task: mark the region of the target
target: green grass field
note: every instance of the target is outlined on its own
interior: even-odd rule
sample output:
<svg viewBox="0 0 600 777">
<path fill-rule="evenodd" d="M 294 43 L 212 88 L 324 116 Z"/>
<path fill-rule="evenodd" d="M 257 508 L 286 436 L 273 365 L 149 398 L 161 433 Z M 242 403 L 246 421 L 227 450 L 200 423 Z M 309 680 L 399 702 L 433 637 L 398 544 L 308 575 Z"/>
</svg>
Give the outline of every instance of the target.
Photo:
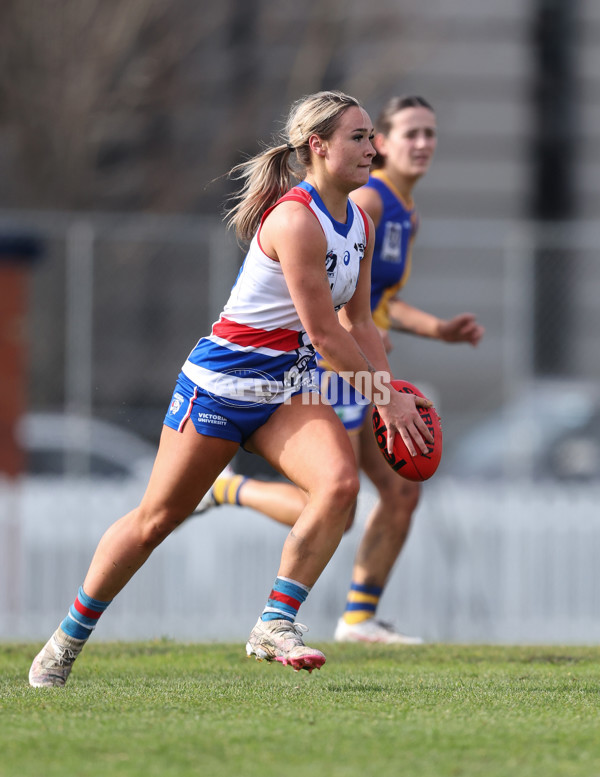
<svg viewBox="0 0 600 777">
<path fill-rule="evenodd" d="M 30 689 L 26 675 L 37 645 L 0 645 L 0 777 L 92 777 L 101 776 L 185 777 L 190 774 L 211 777 L 366 777 L 519 776 L 600 776 L 600 648 L 451 646 L 437 645 L 399 649 L 346 645 L 324 646 L 329 661 L 321 671 L 296 673 L 279 665 L 246 659 L 242 645 L 192 645 L 162 641 L 141 643 L 90 643 L 77 663 L 66 689 Z"/>
</svg>

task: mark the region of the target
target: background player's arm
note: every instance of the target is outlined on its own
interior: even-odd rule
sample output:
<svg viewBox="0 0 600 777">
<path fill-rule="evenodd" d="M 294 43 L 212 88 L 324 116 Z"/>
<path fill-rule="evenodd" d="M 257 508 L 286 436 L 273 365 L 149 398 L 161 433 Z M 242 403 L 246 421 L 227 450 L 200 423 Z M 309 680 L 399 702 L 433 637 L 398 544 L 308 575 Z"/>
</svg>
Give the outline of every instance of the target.
<svg viewBox="0 0 600 777">
<path fill-rule="evenodd" d="M 393 329 L 416 335 L 440 340 L 447 343 L 466 342 L 473 346 L 477 345 L 484 333 L 484 328 L 478 324 L 474 315 L 470 313 L 462 313 L 448 320 L 441 319 L 432 314 L 410 305 L 397 297 L 389 302 L 389 312 L 391 323 Z M 366 212 L 370 215 L 376 228 L 380 221 L 383 213 L 383 203 L 380 195 L 375 189 L 368 187 L 363 187 L 351 193 L 352 199 Z M 386 352 L 390 351 L 392 346 L 386 331 L 382 331 L 381 334 Z"/>
<path fill-rule="evenodd" d="M 391 325 L 393 329 L 424 337 L 438 339 L 444 342 L 452 343 L 465 342 L 475 346 L 479 343 L 484 333 L 484 328 L 478 323 L 474 314 L 465 312 L 447 320 L 441 319 L 434 315 L 413 306 L 398 298 L 390 300 L 388 309 Z"/>
</svg>

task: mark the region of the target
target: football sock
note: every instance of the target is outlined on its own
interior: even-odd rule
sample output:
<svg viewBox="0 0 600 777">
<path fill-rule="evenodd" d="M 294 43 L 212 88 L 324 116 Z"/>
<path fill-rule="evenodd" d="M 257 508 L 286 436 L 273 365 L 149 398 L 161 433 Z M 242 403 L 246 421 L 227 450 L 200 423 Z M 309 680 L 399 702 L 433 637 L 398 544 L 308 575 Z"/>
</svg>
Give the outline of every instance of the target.
<svg viewBox="0 0 600 777">
<path fill-rule="evenodd" d="M 239 505 L 239 493 L 241 488 L 247 479 L 245 476 L 237 474 L 238 475 L 220 477 L 216 480 L 212 488 L 212 494 L 217 504 L 226 504 Z"/>
<path fill-rule="evenodd" d="M 95 627 L 99 618 L 110 603 L 96 600 L 86 595 L 81 585 L 78 594 L 67 615 L 61 624 L 62 630 L 68 635 L 77 639 L 88 639 Z"/>
<path fill-rule="evenodd" d="M 359 623 L 374 617 L 383 589 L 382 587 L 362 584 L 352 582 L 348 593 L 345 610 L 343 615 L 344 621 L 350 625 Z"/>
<path fill-rule="evenodd" d="M 264 621 L 278 619 L 285 619 L 293 622 L 300 606 L 310 592 L 310 588 L 296 581 L 283 577 L 278 576 L 270 593 L 269 598 L 260 619 Z"/>
</svg>

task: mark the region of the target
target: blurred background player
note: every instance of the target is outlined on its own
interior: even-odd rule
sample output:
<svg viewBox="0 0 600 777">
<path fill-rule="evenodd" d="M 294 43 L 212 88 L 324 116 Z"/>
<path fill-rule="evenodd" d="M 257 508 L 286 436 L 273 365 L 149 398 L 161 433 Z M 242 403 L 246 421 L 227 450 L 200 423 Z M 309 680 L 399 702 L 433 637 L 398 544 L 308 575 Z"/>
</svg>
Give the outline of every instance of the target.
<svg viewBox="0 0 600 777">
<path fill-rule="evenodd" d="M 410 275 L 413 243 L 418 229 L 418 219 L 413 199 L 413 189 L 429 168 L 437 145 L 436 115 L 430 104 L 419 95 L 391 98 L 383 108 L 376 122 L 374 144 L 377 151 L 368 183 L 351 194 L 352 199 L 370 215 L 376 227 L 376 233 L 371 278 L 371 311 L 387 352 L 391 350 L 390 329 L 451 343 L 466 343 L 476 347 L 485 332 L 472 313 L 462 313 L 446 321 L 411 305 L 399 296 Z M 322 356 L 319 360 L 322 393 L 331 400 L 349 435 L 359 465 L 377 490 L 377 501 L 369 516 L 356 554 L 345 610 L 335 629 L 335 640 L 343 642 L 377 642 L 395 644 L 419 644 L 423 639 L 402 634 L 390 624 L 376 617 L 378 604 L 395 562 L 404 546 L 421 491 L 419 484 L 401 478 L 388 465 L 377 448 L 370 421 L 370 403 L 342 380 Z M 212 506 L 231 504 L 249 507 L 291 527 L 306 505 L 307 494 L 291 484 L 247 478 L 228 469 L 217 480 L 195 512 L 200 513 Z M 346 528 L 350 528 L 354 516 L 352 512 Z"/>
</svg>

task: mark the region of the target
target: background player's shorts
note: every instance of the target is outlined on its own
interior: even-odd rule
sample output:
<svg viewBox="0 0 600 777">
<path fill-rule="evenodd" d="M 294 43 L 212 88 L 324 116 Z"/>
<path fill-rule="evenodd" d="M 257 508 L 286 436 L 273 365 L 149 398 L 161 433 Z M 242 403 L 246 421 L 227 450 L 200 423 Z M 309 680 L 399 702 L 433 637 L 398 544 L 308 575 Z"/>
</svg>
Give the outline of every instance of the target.
<svg viewBox="0 0 600 777">
<path fill-rule="evenodd" d="M 326 402 L 331 405 L 349 433 L 356 433 L 361 429 L 371 405 L 370 401 L 361 394 L 350 384 L 333 371 L 317 367 L 321 395 Z"/>
</svg>

